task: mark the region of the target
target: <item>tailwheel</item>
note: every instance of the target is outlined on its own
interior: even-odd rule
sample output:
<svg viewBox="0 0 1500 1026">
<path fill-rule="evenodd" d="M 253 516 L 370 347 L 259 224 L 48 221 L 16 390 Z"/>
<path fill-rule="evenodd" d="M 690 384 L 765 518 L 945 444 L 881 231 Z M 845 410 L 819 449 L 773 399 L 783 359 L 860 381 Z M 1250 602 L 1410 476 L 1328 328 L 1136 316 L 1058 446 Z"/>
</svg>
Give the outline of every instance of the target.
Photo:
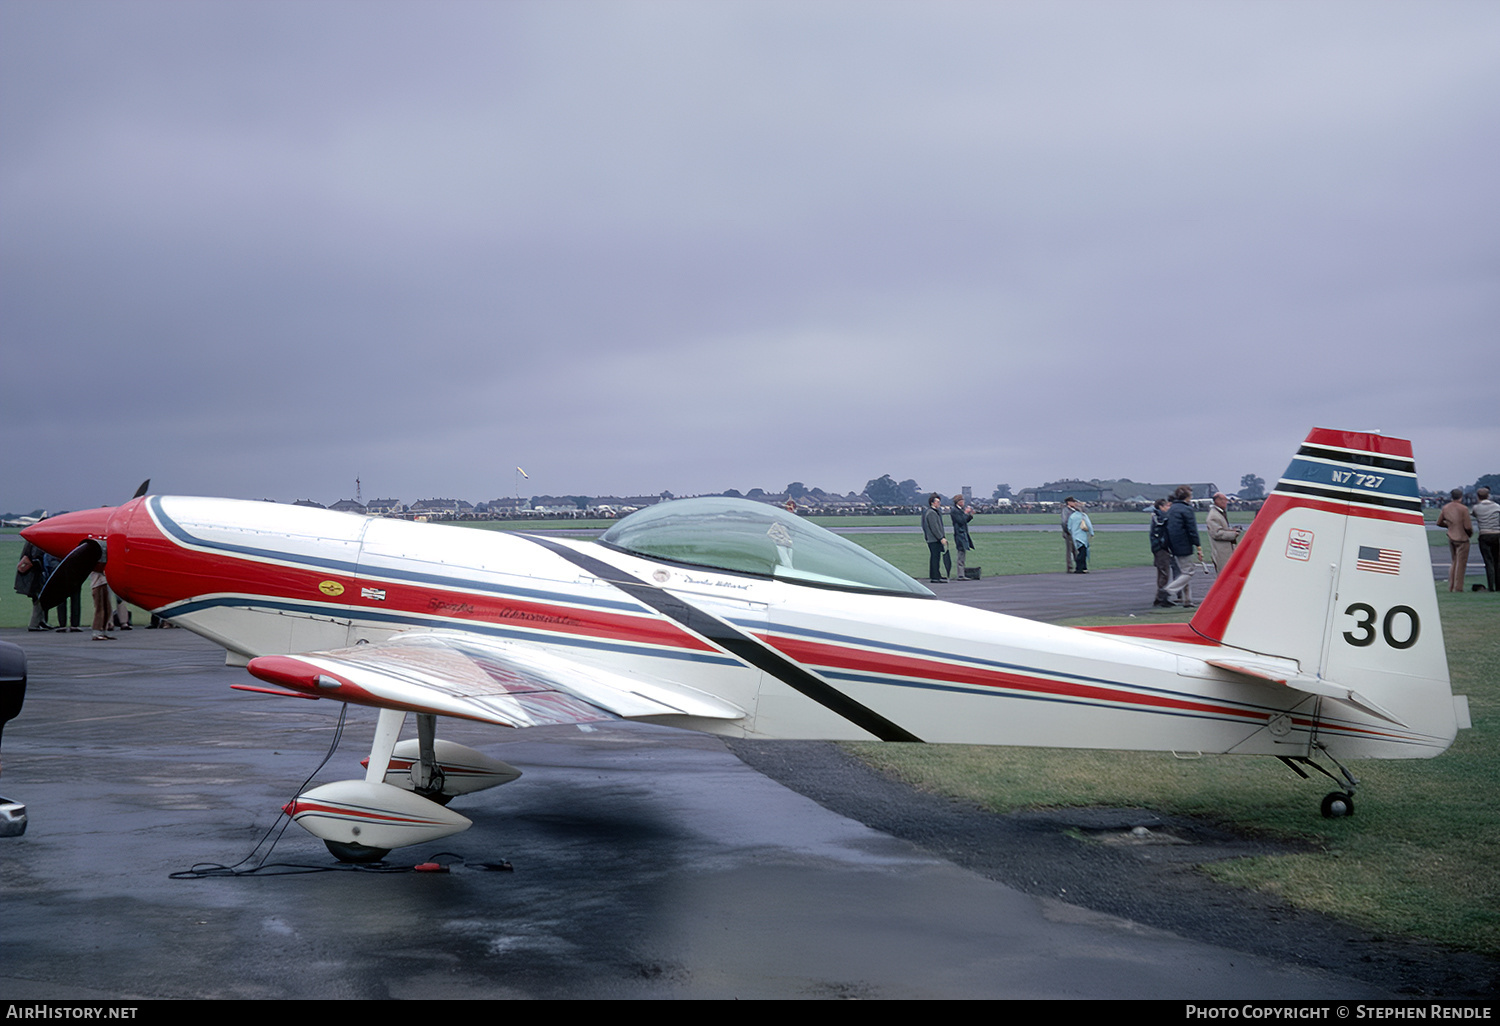
<svg viewBox="0 0 1500 1026">
<path fill-rule="evenodd" d="M 1354 815 L 1354 804 L 1352 794 L 1336 791 L 1325 796 L 1321 804 L 1322 817 L 1332 819 L 1350 816 Z"/>
<path fill-rule="evenodd" d="M 383 860 L 391 849 L 385 848 L 377 848 L 351 842 L 342 842 L 325 839 L 324 843 L 332 855 L 341 862 L 361 864 L 377 863 Z"/>
</svg>

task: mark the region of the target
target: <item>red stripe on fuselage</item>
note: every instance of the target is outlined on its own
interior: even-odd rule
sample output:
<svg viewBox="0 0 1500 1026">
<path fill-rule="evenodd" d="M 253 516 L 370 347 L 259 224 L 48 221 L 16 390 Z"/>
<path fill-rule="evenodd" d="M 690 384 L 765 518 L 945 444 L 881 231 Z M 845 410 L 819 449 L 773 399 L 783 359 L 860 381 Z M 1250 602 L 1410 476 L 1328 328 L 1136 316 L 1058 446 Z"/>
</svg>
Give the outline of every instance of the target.
<svg viewBox="0 0 1500 1026">
<path fill-rule="evenodd" d="M 413 621 L 432 617 L 521 628 L 585 637 L 708 652 L 717 650 L 669 620 L 644 610 L 638 615 L 517 598 L 501 594 L 440 587 L 277 563 L 255 558 L 189 548 L 164 534 L 144 510 L 136 511 L 123 542 L 123 558 L 115 559 L 118 544 L 111 539 L 110 584 L 126 599 L 153 610 L 208 595 L 239 594 L 324 606 L 331 616 L 358 618 L 362 611 L 415 615 Z M 362 586 L 384 591 L 384 601 L 361 596 Z M 331 595 L 319 588 L 331 584 L 341 589 Z"/>
<path fill-rule="evenodd" d="M 1166 624 L 1083 626 L 1076 629 L 1127 637 L 1166 641 L 1215 647 L 1219 647 L 1216 643 L 1195 632 L 1189 624 L 1181 623 Z"/>
<path fill-rule="evenodd" d="M 1251 720 L 1265 720 L 1271 715 L 1268 711 L 1243 709 L 1216 703 L 1184 699 L 1074 681 L 1057 680 L 1027 674 L 983 669 L 960 663 L 941 663 L 884 652 L 875 652 L 794 638 L 762 636 L 764 640 L 792 658 L 809 665 L 861 672 L 911 677 L 945 683 L 1021 691 L 1031 693 L 1180 711 L 1209 713 Z"/>
<path fill-rule="evenodd" d="M 812 666 L 918 678 L 942 683 L 965 684 L 1037 694 L 1145 707 L 1137 710 L 1199 713 L 1236 718 L 1256 725 L 1268 721 L 1278 710 L 1250 709 L 1110 687 L 979 668 L 953 663 L 943 663 L 786 637 L 758 636 L 790 657 Z M 1318 729 L 1399 742 L 1410 742 L 1409 738 L 1391 732 L 1294 715 L 1292 723 L 1305 730 Z"/>
</svg>

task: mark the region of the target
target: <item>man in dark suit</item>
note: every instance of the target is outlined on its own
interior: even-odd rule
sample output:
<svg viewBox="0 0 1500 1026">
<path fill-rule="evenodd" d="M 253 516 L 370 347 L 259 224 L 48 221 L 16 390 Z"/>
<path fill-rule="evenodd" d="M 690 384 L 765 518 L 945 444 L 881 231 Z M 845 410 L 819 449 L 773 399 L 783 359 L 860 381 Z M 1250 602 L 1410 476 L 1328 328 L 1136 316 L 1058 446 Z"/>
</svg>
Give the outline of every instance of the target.
<svg viewBox="0 0 1500 1026">
<path fill-rule="evenodd" d="M 947 542 L 940 508 L 941 496 L 934 492 L 929 495 L 927 510 L 923 514 L 922 522 L 924 538 L 928 545 L 930 554 L 929 565 L 929 575 L 931 583 L 946 583 L 940 572 L 940 561 Z"/>
</svg>

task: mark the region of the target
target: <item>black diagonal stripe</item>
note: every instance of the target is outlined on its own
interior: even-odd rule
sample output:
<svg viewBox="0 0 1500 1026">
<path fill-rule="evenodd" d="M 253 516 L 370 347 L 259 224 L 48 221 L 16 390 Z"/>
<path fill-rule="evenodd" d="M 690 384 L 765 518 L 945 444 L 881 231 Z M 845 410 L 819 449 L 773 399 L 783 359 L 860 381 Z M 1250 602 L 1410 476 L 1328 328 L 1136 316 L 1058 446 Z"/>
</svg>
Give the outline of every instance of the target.
<svg viewBox="0 0 1500 1026">
<path fill-rule="evenodd" d="M 1354 452 L 1327 448 L 1315 445 L 1305 444 L 1300 447 L 1297 455 L 1325 459 L 1352 465 L 1359 465 L 1410 473 L 1414 472 L 1414 461 L 1410 458 L 1387 456 L 1363 452 Z"/>
<path fill-rule="evenodd" d="M 920 738 L 845 694 L 798 664 L 722 620 L 662 589 L 647 584 L 611 564 L 559 544 L 554 540 L 531 534 L 520 534 L 600 579 L 608 582 L 644 604 L 655 609 L 690 630 L 712 641 L 742 660 L 775 677 L 805 696 L 884 741 L 921 742 Z"/>
</svg>

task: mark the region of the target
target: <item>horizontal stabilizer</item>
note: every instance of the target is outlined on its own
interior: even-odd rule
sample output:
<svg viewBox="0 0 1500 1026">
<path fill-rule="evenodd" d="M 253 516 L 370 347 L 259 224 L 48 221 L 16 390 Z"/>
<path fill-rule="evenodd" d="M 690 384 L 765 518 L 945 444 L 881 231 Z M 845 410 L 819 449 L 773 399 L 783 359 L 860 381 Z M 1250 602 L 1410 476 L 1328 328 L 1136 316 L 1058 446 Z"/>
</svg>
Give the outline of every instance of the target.
<svg viewBox="0 0 1500 1026">
<path fill-rule="evenodd" d="M 1401 727 L 1410 726 L 1377 703 L 1353 689 L 1328 681 L 1315 678 L 1299 673 L 1289 673 L 1270 667 L 1260 666 L 1246 662 L 1223 659 L 1208 659 L 1208 664 L 1218 668 L 1308 693 L 1348 703 Z"/>
</svg>

